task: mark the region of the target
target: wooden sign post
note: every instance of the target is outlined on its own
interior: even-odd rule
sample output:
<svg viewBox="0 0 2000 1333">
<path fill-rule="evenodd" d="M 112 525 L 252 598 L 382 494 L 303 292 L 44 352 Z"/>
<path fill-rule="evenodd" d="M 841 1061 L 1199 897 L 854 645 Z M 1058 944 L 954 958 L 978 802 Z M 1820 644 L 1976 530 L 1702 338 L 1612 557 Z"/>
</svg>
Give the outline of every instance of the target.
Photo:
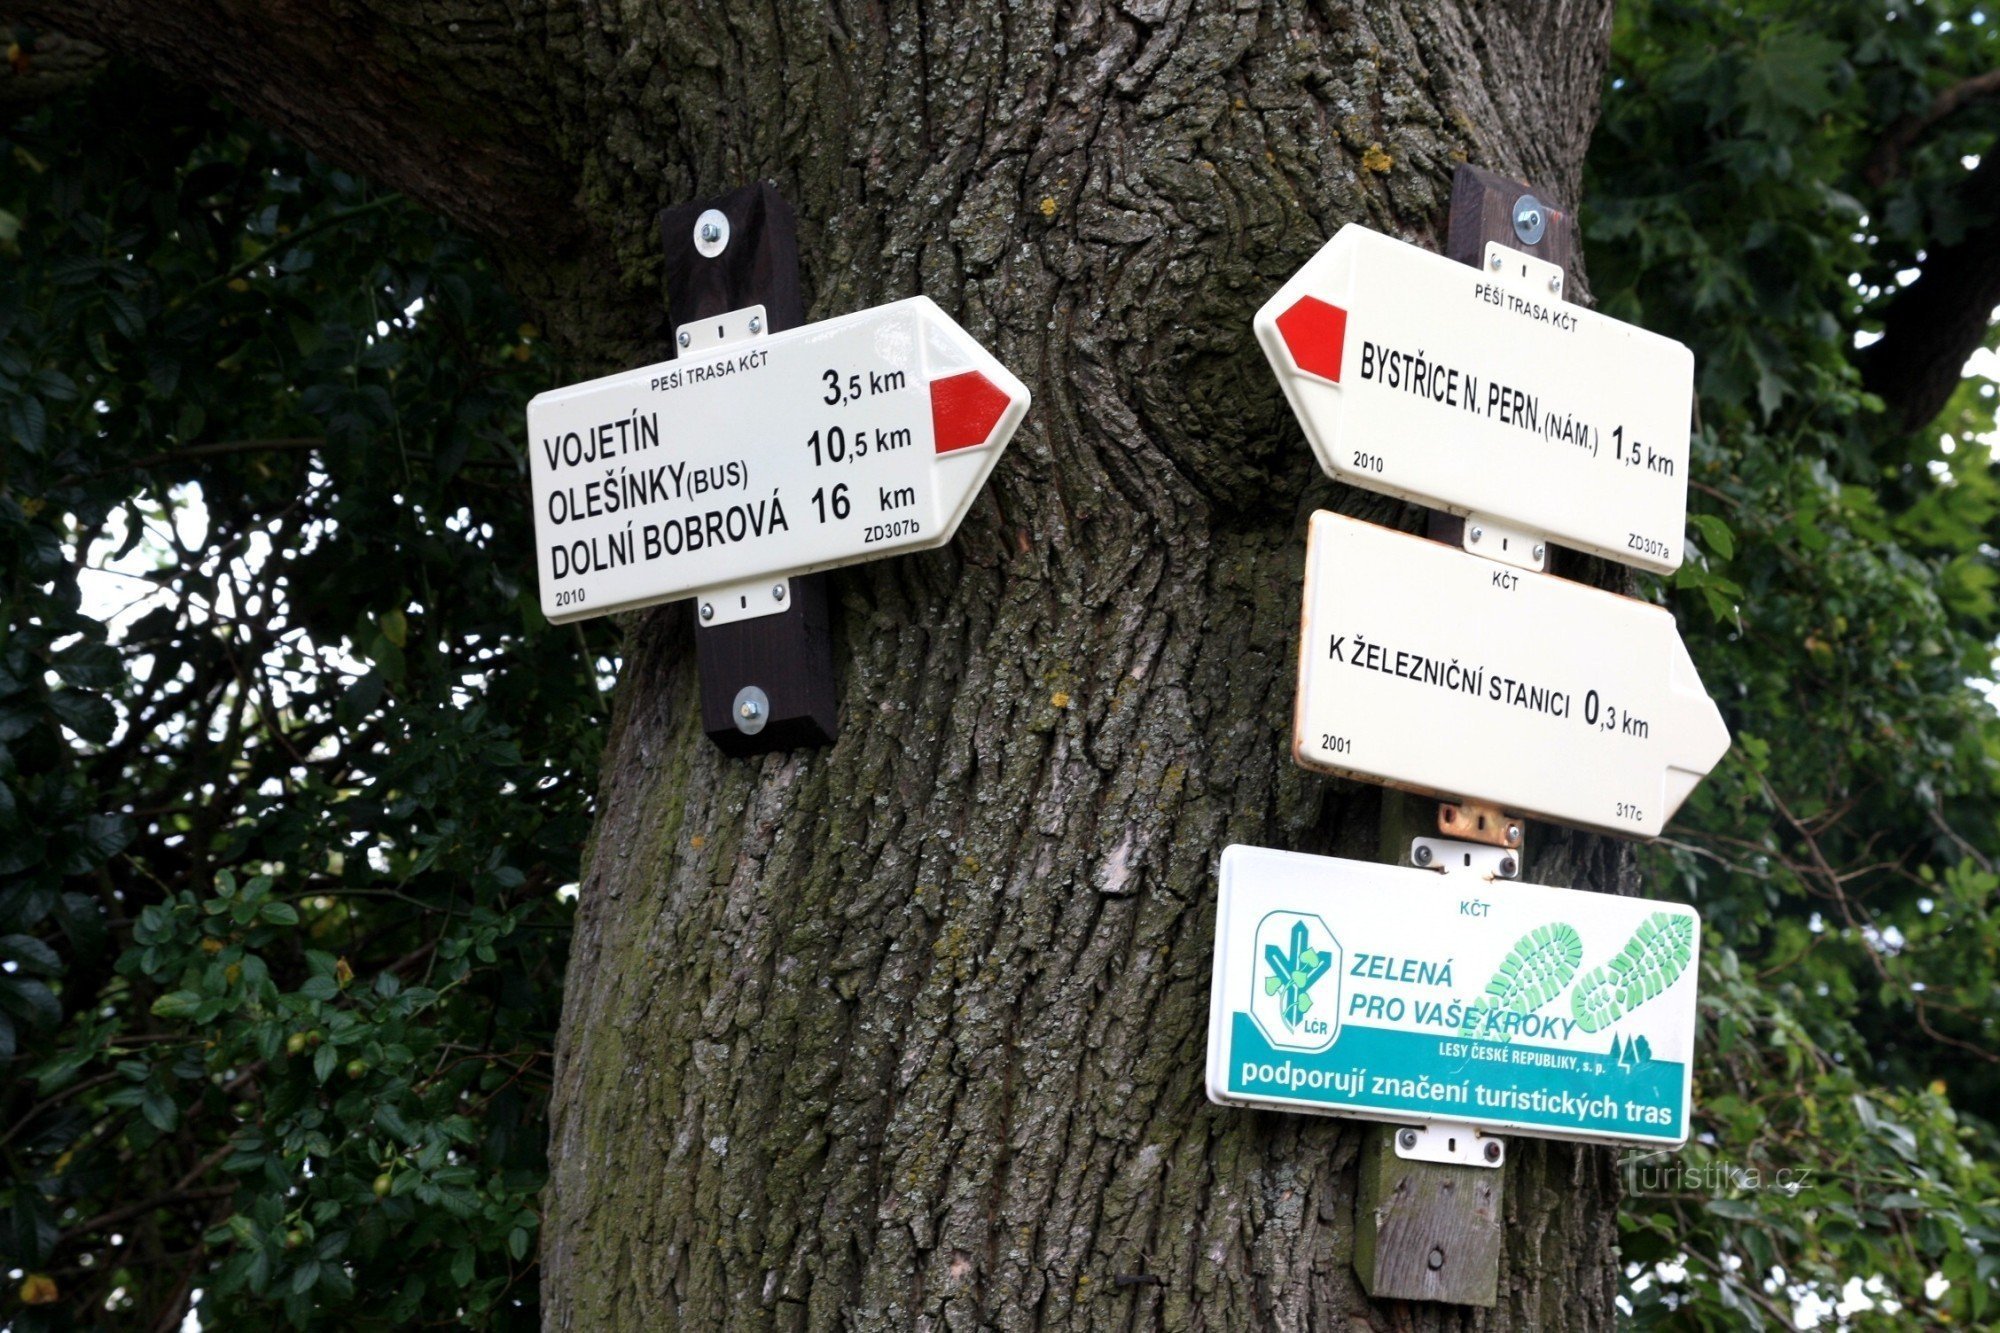
<svg viewBox="0 0 2000 1333">
<path fill-rule="evenodd" d="M 752 618 L 705 624 L 696 606 L 696 640 L 703 730 L 724 753 L 741 756 L 832 744 L 839 734 L 826 574 L 820 572 L 774 582 L 789 587 L 779 610 Z M 718 198 L 667 208 L 660 217 L 668 296 L 674 323 L 684 325 L 757 306 L 762 306 L 768 334 L 804 324 L 794 212 L 771 185 L 759 182 Z"/>
<path fill-rule="evenodd" d="M 1505 1150 L 1500 1140 L 1486 1140 L 1501 1150 L 1498 1167 L 1410 1159 L 1397 1152 L 1397 1139 L 1411 1130 L 1374 1124 L 1366 1130 L 1360 1155 L 1354 1268 L 1371 1298 L 1423 1300 L 1490 1307 L 1496 1304 L 1504 1232 Z M 1447 248 L 1450 257 L 1475 267 L 1482 264 L 1489 241 L 1514 247 L 1570 271 L 1577 251 L 1571 213 L 1552 207 L 1529 185 L 1463 164 L 1454 177 Z M 1420 838 L 1439 836 L 1498 847 L 1512 860 L 1501 862 L 1514 878 L 1526 872 L 1527 824 L 1496 808 L 1470 808 L 1387 789 L 1383 794 L 1380 844 L 1384 861 L 1409 866 Z M 1462 543 L 1464 519 L 1434 512 L 1429 535 L 1454 545 Z M 1517 225 L 1516 215 L 1531 211 L 1538 225 Z"/>
</svg>

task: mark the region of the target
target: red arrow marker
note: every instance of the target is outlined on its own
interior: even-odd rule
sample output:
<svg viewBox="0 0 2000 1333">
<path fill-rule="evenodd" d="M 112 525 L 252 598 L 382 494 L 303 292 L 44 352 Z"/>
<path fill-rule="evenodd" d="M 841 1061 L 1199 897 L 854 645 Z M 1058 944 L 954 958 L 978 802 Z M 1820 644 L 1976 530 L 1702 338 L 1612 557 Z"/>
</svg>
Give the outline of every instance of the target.
<svg viewBox="0 0 2000 1333">
<path fill-rule="evenodd" d="M 1275 322 L 1295 364 L 1300 370 L 1339 383 L 1341 376 L 1347 311 L 1307 295 L 1277 317 Z"/>
<path fill-rule="evenodd" d="M 978 371 L 970 371 L 932 381 L 930 386 L 936 453 L 942 453 L 985 444 L 1012 402 L 1007 394 Z"/>
</svg>

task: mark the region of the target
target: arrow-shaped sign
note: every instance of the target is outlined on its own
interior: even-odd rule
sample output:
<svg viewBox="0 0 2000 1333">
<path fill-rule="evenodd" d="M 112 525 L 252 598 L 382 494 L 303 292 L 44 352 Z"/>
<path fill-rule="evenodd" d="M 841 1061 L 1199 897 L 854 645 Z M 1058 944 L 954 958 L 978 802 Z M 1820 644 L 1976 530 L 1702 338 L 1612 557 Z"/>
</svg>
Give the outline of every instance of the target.
<svg viewBox="0 0 2000 1333">
<path fill-rule="evenodd" d="M 1256 333 L 1324 470 L 1335 479 L 1462 514 L 1482 515 L 1638 567 L 1671 573 L 1682 561 L 1692 404 L 1692 353 L 1680 343 L 1562 300 L 1560 269 L 1494 245 L 1484 268 L 1473 268 L 1356 225 L 1347 225 L 1269 300 L 1255 318 Z"/>
<path fill-rule="evenodd" d="M 1655 836 L 1728 748 L 1729 735 L 1665 609 L 1564 579 L 1499 565 L 1450 546 L 1321 511 L 1310 523 L 1293 746 L 1298 764 L 1441 797 L 1478 800 L 1515 812 L 1632 836 Z"/>
<path fill-rule="evenodd" d="M 948 543 L 1030 404 L 1028 389 L 929 299 L 920 296 L 777 334 L 744 339 L 682 358 L 538 395 L 527 409 L 542 610 L 555 622 L 579 619 Z"/>
</svg>

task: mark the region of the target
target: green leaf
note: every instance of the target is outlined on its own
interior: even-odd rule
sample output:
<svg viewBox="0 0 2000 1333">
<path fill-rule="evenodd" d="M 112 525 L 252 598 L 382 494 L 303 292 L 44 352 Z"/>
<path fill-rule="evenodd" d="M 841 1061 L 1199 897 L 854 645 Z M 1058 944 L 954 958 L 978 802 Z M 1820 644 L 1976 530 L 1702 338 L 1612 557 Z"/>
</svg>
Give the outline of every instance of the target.
<svg viewBox="0 0 2000 1333">
<path fill-rule="evenodd" d="M 1689 522 L 1698 529 L 1704 546 L 1718 558 L 1725 561 L 1733 558 L 1735 547 L 1734 536 L 1727 524 L 1714 516 L 1702 514 L 1689 514 Z"/>
<path fill-rule="evenodd" d="M 157 1017 L 169 1019 L 182 1019 L 192 1017 L 202 1004 L 204 997 L 194 991 L 178 990 L 161 996 L 151 1005 L 151 1013 Z"/>
</svg>

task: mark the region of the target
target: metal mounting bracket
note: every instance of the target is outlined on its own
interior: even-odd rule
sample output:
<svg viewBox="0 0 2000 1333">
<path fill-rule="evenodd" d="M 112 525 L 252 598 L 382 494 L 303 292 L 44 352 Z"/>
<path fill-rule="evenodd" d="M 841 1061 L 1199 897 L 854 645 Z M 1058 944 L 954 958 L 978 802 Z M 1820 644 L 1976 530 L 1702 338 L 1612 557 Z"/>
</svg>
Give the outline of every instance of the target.
<svg viewBox="0 0 2000 1333">
<path fill-rule="evenodd" d="M 1485 844 L 1419 836 L 1411 844 L 1410 859 L 1412 866 L 1447 874 L 1466 874 L 1489 880 L 1518 878 L 1520 863 L 1519 852 Z"/>
<path fill-rule="evenodd" d="M 1440 803 L 1437 824 L 1441 834 L 1500 847 L 1520 848 L 1525 825 L 1519 817 L 1506 814 L 1497 806 L 1473 801 Z"/>
<path fill-rule="evenodd" d="M 1398 1128 L 1395 1137 L 1395 1150 L 1398 1157 L 1410 1160 L 1496 1169 L 1504 1165 L 1506 1154 L 1505 1141 L 1471 1125 L 1449 1122 L 1430 1122 Z"/>
<path fill-rule="evenodd" d="M 766 335 L 770 332 L 765 306 L 757 304 L 680 325 L 676 332 L 676 342 L 683 355 L 691 355 Z"/>
<path fill-rule="evenodd" d="M 782 613 L 793 602 L 790 579 L 780 579 L 773 581 L 760 580 L 753 583 L 726 586 L 702 595 L 698 600 L 697 613 L 703 626 L 717 626 Z"/>
<path fill-rule="evenodd" d="M 1526 253 L 1498 241 L 1487 241 L 1484 252 L 1483 270 L 1501 284 L 1530 299 L 1561 301 L 1567 276 L 1559 265 Z"/>
<path fill-rule="evenodd" d="M 1513 567 L 1539 572 L 1546 569 L 1547 540 L 1545 536 L 1476 514 L 1465 517 L 1462 532 L 1462 548 L 1468 552 Z"/>
</svg>

